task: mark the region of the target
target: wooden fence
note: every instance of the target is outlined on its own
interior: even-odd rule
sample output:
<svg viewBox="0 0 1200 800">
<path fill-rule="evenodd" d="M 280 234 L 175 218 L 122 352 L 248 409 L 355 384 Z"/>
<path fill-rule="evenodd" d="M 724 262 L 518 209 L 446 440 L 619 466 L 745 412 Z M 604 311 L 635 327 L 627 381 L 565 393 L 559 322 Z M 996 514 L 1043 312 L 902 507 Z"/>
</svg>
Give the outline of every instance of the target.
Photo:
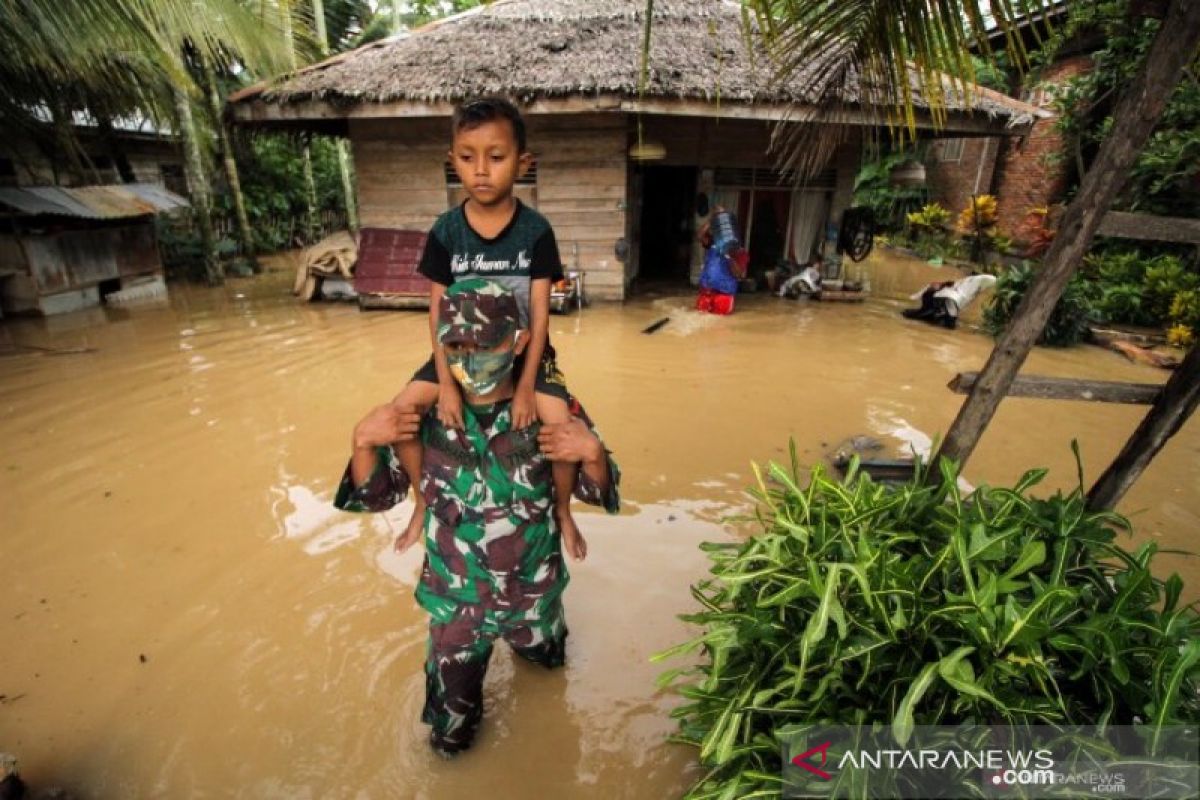
<svg viewBox="0 0 1200 800">
<path fill-rule="evenodd" d="M 271 215 L 251 223 L 254 234 L 260 242 L 284 242 L 284 248 L 308 245 L 334 232 L 347 229 L 346 214 L 344 210 L 325 209 L 318 213 L 318 229 L 311 241 L 305 239 L 306 221 L 303 215 L 291 216 Z M 214 218 L 214 232 L 218 240 L 225 239 L 233 241 L 241 251 L 238 239 L 236 218 L 231 217 Z"/>
</svg>

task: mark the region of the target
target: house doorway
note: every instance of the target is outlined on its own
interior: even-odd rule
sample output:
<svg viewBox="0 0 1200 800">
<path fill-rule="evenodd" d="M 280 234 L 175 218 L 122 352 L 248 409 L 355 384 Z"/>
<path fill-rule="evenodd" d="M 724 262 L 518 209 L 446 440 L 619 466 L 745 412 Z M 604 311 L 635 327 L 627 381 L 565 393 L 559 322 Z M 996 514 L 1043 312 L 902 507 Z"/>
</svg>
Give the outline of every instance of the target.
<svg viewBox="0 0 1200 800">
<path fill-rule="evenodd" d="M 689 281 L 692 253 L 692 244 L 695 233 L 695 212 L 697 177 L 697 167 L 647 166 L 641 168 L 641 190 L 640 233 L 638 245 L 638 285 L 657 284 L 687 285 Z"/>
<path fill-rule="evenodd" d="M 747 248 L 750 254 L 749 275 L 758 278 L 766 271 L 775 267 L 777 262 L 786 256 L 787 229 L 791 213 L 791 192 L 783 190 L 755 190 L 747 204 L 753 203 L 746 225 L 749 229 Z"/>
</svg>

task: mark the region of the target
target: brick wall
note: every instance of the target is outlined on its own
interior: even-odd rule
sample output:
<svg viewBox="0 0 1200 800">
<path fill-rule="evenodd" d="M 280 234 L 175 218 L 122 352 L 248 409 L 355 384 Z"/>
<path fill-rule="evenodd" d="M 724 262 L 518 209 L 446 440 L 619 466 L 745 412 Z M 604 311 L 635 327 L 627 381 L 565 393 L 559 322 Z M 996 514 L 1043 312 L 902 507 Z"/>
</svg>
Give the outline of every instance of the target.
<svg viewBox="0 0 1200 800">
<path fill-rule="evenodd" d="M 955 218 L 967 206 L 973 191 L 981 194 L 989 192 L 998 153 L 1003 141 L 999 138 L 942 139 L 935 142 L 931 148 L 926 163 L 926 179 L 931 202 L 936 202 L 951 211 Z"/>
<path fill-rule="evenodd" d="M 1006 141 L 996 171 L 994 187 L 998 202 L 998 227 L 1003 234 L 1018 239 L 1025 238 L 1023 227 L 1029 208 L 1054 204 L 1062 200 L 1068 176 L 1067 163 L 1061 159 L 1052 162 L 1050 158 L 1063 152 L 1063 139 L 1055 130 L 1055 118 L 1038 120 L 1027 137 L 1014 137 Z M 1090 59 L 1086 54 L 1066 59 L 1048 68 L 1042 75 L 1037 85 L 1025 91 L 1022 99 L 1049 111 L 1054 87 L 1092 68 Z"/>
<path fill-rule="evenodd" d="M 1051 205 L 1062 200 L 1068 176 L 1066 165 L 1062 160 L 1052 164 L 1049 158 L 1062 152 L 1064 142 L 1055 130 L 1055 118 L 1038 120 L 1027 137 L 943 139 L 933 143 L 926 164 L 930 198 L 957 214 L 966 206 L 973 191 L 996 194 L 998 203 L 998 228 L 1002 234 L 1018 240 L 1025 238 L 1024 224 L 1030 208 Z M 1022 99 L 1046 110 L 1050 110 L 1054 87 L 1091 68 L 1090 57 L 1080 54 L 1048 67 L 1036 84 L 1022 93 Z"/>
</svg>

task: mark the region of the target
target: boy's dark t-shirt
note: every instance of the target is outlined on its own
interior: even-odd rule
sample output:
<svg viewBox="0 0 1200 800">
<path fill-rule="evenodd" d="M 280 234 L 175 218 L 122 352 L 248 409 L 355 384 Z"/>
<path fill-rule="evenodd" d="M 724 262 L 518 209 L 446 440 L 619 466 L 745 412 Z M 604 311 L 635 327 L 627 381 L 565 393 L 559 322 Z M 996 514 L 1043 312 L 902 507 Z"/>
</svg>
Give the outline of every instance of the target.
<svg viewBox="0 0 1200 800">
<path fill-rule="evenodd" d="M 518 198 L 513 216 L 508 225 L 494 238 L 487 239 L 479 235 L 467 222 L 464 203 L 440 215 L 430 230 L 418 271 L 433 281 L 446 286 L 469 277 L 479 277 L 492 280 L 509 288 L 517 298 L 520 310 L 520 327 L 528 331 L 531 280 L 547 278 L 553 282 L 562 278 L 561 264 L 555 236 L 548 220 L 535 210 L 525 206 Z"/>
</svg>

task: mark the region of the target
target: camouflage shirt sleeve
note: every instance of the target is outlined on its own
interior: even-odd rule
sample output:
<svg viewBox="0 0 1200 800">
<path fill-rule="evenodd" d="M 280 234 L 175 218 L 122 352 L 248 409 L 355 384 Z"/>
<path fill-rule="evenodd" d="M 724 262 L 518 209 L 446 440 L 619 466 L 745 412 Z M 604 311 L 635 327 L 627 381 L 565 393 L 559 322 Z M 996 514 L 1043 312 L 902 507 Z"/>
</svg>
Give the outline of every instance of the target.
<svg viewBox="0 0 1200 800">
<path fill-rule="evenodd" d="M 359 487 L 355 487 L 349 463 L 340 482 L 334 502 L 335 508 L 352 512 L 375 512 L 387 510 L 400 503 L 406 496 L 411 482 L 402 468 L 392 448 L 387 446 L 376 447 L 377 460 L 376 466 L 367 480 Z"/>
<path fill-rule="evenodd" d="M 605 448 L 605 454 L 610 480 L 607 488 L 603 489 L 584 471 L 581 464 L 578 470 L 574 496 L 582 502 L 603 507 L 608 514 L 617 514 L 620 509 L 619 484 L 620 480 L 620 471 L 610 451 Z"/>
<path fill-rule="evenodd" d="M 578 470 L 574 496 L 582 502 L 603 507 L 607 513 L 614 514 L 619 512 L 620 506 L 619 489 L 620 471 L 610 451 L 605 447 L 605 455 L 610 479 L 608 488 L 603 490 L 584 472 L 581 464 Z M 600 439 L 600 435 L 590 417 L 578 399 L 572 396 L 568 402 L 570 413 L 584 422 L 592 433 Z"/>
</svg>

